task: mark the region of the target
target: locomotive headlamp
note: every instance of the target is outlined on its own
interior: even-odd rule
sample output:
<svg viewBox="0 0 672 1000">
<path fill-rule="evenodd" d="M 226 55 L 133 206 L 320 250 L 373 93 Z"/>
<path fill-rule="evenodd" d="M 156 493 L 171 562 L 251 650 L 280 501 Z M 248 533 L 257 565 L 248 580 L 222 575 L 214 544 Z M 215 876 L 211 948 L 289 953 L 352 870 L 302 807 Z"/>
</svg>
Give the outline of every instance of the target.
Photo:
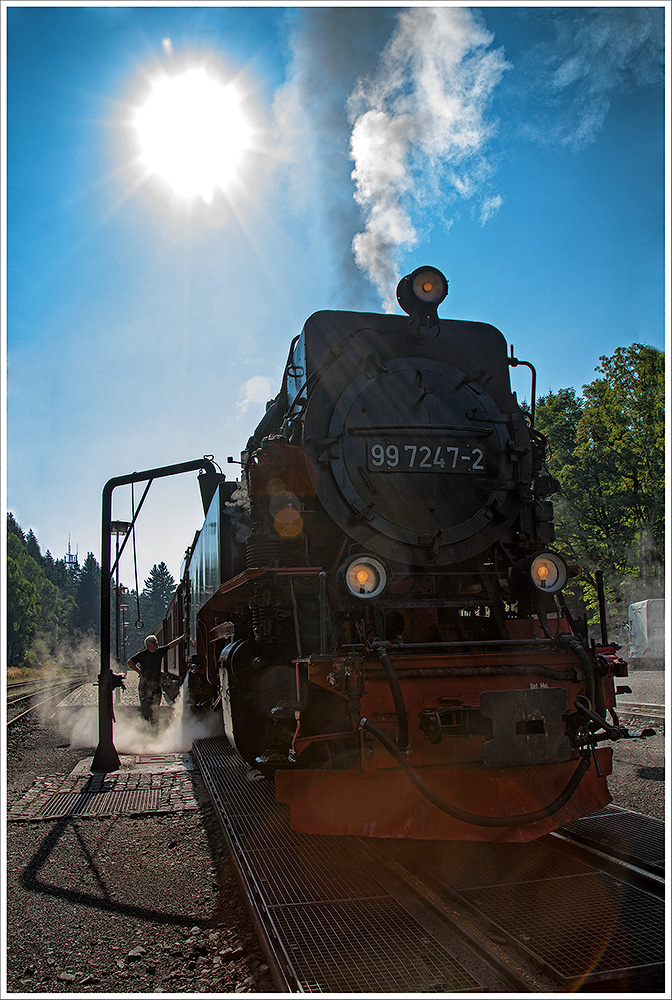
<svg viewBox="0 0 672 1000">
<path fill-rule="evenodd" d="M 367 555 L 358 555 L 349 560 L 342 569 L 343 577 L 346 589 L 350 595 L 364 599 L 373 599 L 378 597 L 385 591 L 388 581 L 389 575 L 384 565 L 377 558 Z"/>
<path fill-rule="evenodd" d="M 417 298 L 424 302 L 428 302 L 439 305 L 447 295 L 447 283 L 445 277 L 438 271 L 432 268 L 423 268 L 413 274 L 415 275 L 412 279 L 412 289 Z"/>
<path fill-rule="evenodd" d="M 445 277 L 438 269 L 424 266 L 401 279 L 397 287 L 397 299 L 402 308 L 413 318 L 417 318 L 423 323 L 438 322 L 437 307 L 445 298 L 448 292 L 448 283 Z"/>
<path fill-rule="evenodd" d="M 529 567 L 530 578 L 535 587 L 542 592 L 551 594 L 559 592 L 566 583 L 568 575 L 567 567 L 563 559 L 555 553 L 550 551 L 546 551 L 536 555 L 532 560 Z"/>
</svg>

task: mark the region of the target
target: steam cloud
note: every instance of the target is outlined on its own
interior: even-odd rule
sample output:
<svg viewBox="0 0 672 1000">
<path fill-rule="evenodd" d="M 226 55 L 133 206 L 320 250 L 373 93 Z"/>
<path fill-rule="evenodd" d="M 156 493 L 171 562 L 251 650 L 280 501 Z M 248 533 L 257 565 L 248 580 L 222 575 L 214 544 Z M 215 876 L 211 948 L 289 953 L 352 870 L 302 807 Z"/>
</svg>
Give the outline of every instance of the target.
<svg viewBox="0 0 672 1000">
<path fill-rule="evenodd" d="M 451 205 L 471 199 L 475 215 L 483 226 L 502 208 L 503 197 L 492 189 L 493 156 L 501 153 L 505 137 L 581 150 L 596 139 L 617 96 L 660 81 L 664 71 L 664 10 L 650 7 L 568 8 L 519 8 L 520 50 L 513 67 L 495 44 L 479 13 L 468 7 L 435 7 L 402 8 L 301 8 L 288 13 L 291 64 L 289 80 L 276 94 L 274 151 L 288 165 L 296 203 L 305 207 L 307 225 L 315 225 L 317 238 L 331 240 L 344 277 L 352 285 L 364 274 L 381 293 L 387 309 L 398 278 L 397 256 L 422 242 L 433 225 L 451 226 Z M 506 114 L 500 124 L 494 117 L 494 102 L 500 92 L 506 95 Z M 523 47 L 531 27 L 548 41 Z M 498 129 L 500 148 L 492 147 Z"/>
<path fill-rule="evenodd" d="M 250 406 L 265 403 L 272 397 L 272 383 L 267 377 L 257 375 L 249 378 L 242 386 L 240 390 L 237 405 L 238 409 L 243 416 L 246 413 Z"/>
<path fill-rule="evenodd" d="M 276 94 L 277 155 L 291 165 L 297 203 L 307 204 L 306 192 L 327 209 L 326 230 L 342 262 L 343 276 L 351 281 L 364 274 L 380 292 L 387 309 L 399 275 L 394 255 L 417 244 L 422 217 L 442 220 L 447 204 L 457 198 L 470 198 L 480 193 L 491 172 L 484 152 L 494 125 L 485 119 L 490 97 L 507 65 L 501 52 L 489 49 L 493 38 L 468 8 L 436 7 L 401 10 L 368 8 L 313 8 L 294 14 L 291 34 L 292 64 L 290 81 Z M 480 219 L 485 222 L 500 208 L 502 198 L 486 190 Z"/>
<path fill-rule="evenodd" d="M 186 702 L 186 680 L 169 714 L 163 707 L 162 718 L 157 728 L 142 718 L 136 705 L 115 706 L 114 745 L 120 754 L 187 752 L 191 749 L 194 740 L 221 735 L 223 728 L 221 713 L 210 713 L 203 716 L 194 716 Z M 99 737 L 97 708 L 86 706 L 74 708 L 60 705 L 55 714 L 58 729 L 69 741 L 72 746 L 85 747 L 96 747 Z M 135 678 L 129 674 L 126 681 L 130 692 L 138 690 Z"/>
<path fill-rule="evenodd" d="M 471 198 L 483 187 L 492 172 L 484 152 L 495 127 L 486 119 L 492 93 L 508 66 L 501 51 L 490 49 L 493 37 L 466 7 L 412 8 L 399 13 L 397 27 L 382 53 L 376 74 L 359 81 L 349 101 L 352 122 L 351 155 L 354 165 L 355 199 L 362 209 L 366 229 L 355 235 L 352 245 L 357 264 L 385 297 L 384 308 L 391 310 L 396 306 L 391 293 L 400 278 L 394 257 L 399 248 L 409 249 L 419 241 L 411 214 L 459 198 Z M 502 202 L 500 196 L 489 194 L 480 214 L 483 223 L 495 213 Z"/>
</svg>

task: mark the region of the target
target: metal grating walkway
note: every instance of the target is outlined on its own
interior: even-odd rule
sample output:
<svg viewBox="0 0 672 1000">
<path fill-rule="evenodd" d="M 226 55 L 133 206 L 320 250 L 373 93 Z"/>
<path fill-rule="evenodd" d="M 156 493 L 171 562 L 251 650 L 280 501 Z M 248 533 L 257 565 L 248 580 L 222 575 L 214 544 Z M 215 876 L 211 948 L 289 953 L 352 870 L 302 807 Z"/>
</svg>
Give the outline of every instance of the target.
<svg viewBox="0 0 672 1000">
<path fill-rule="evenodd" d="M 600 873 L 594 872 L 589 876 L 541 880 L 532 887 L 489 886 L 485 894 L 482 889 L 462 893 L 464 897 L 475 905 L 503 930 L 511 933 L 552 971 L 555 978 L 574 993 L 578 983 L 613 979 L 619 974 L 638 974 L 663 968 L 665 957 L 665 923 L 663 902 L 637 889 Z"/>
<path fill-rule="evenodd" d="M 253 773 L 222 738 L 195 741 L 192 752 L 202 772 L 255 905 L 263 913 L 262 922 L 276 952 L 281 954 L 283 970 L 291 992 L 320 993 L 429 993 L 482 992 L 482 988 L 458 963 L 399 903 L 365 867 L 365 859 L 345 839 L 297 834 L 289 828 L 289 809 L 275 801 L 271 782 L 253 780 Z"/>
<path fill-rule="evenodd" d="M 65 817 L 98 817 L 114 815 L 157 813 L 171 813 L 184 810 L 196 810 L 198 806 L 192 778 L 193 764 L 186 754 L 122 755 L 120 770 L 103 775 L 90 773 L 91 758 L 84 759 L 67 775 L 40 776 L 36 778 L 28 789 L 8 803 L 7 819 L 11 821 L 25 821 L 61 819 Z"/>
<path fill-rule="evenodd" d="M 556 846 L 552 835 L 527 844 L 485 844 L 471 843 L 439 844 L 429 858 L 421 843 L 394 842 L 388 852 L 409 870 L 416 871 L 441 894 L 444 889 L 449 900 L 456 896 L 495 925 L 497 933 L 515 941 L 565 989 L 574 993 L 580 985 L 618 980 L 648 983 L 661 980 L 665 962 L 665 903 L 656 895 L 596 868 L 589 853 L 583 858 L 568 855 Z M 632 827 L 645 842 L 648 818 L 622 811 L 619 825 L 605 831 L 602 844 L 613 852 L 614 834 Z M 572 826 L 611 818 L 604 814 L 577 821 Z"/>
<path fill-rule="evenodd" d="M 608 847 L 611 854 L 663 878 L 665 871 L 665 821 L 610 806 L 603 810 L 575 821 L 564 828 L 571 836 L 583 843 L 597 849 Z"/>
</svg>

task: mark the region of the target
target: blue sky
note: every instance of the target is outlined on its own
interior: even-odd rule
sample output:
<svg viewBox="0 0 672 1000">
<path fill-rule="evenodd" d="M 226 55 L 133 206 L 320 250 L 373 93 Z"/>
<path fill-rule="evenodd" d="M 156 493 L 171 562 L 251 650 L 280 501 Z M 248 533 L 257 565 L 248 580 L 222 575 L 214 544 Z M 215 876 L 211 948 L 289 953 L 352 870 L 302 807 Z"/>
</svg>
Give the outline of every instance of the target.
<svg viewBox="0 0 672 1000">
<path fill-rule="evenodd" d="M 56 558 L 71 546 L 100 560 L 100 496 L 108 478 L 212 454 L 220 465 L 239 453 L 278 386 L 290 342 L 311 313 L 320 309 L 380 310 L 394 292 L 398 278 L 423 263 L 438 266 L 451 282 L 442 316 L 491 322 L 538 371 L 538 392 L 589 383 L 601 356 L 634 342 L 665 348 L 665 78 L 666 29 L 664 4 L 625 6 L 305 6 L 38 6 L 3 4 L 6 21 L 6 317 L 7 396 L 6 503 L 24 529 L 31 528 Z M 219 80 L 236 82 L 254 136 L 236 175 L 210 202 L 177 197 L 161 179 L 143 174 L 133 116 L 155 78 L 204 64 Z M 140 585 L 155 562 L 165 560 L 173 575 L 203 518 L 194 474 L 154 483 L 137 525 Z M 130 490 L 116 490 L 113 517 L 130 518 Z M 529 399 L 529 382 L 522 368 L 514 386 Z M 122 563 L 122 580 L 133 584 L 131 556 Z"/>
</svg>

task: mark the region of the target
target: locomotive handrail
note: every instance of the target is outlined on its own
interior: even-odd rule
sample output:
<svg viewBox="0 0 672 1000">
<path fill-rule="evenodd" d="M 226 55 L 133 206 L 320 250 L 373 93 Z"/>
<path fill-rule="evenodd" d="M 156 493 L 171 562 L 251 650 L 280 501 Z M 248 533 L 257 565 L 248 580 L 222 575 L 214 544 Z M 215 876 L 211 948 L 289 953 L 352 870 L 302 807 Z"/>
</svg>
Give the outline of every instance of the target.
<svg viewBox="0 0 672 1000">
<path fill-rule="evenodd" d="M 219 586 L 212 596 L 223 596 L 252 582 L 265 575 L 272 574 L 283 577 L 301 576 L 319 576 L 323 571 L 320 566 L 312 567 L 300 566 L 302 567 L 256 567 L 247 569 Z"/>
<path fill-rule="evenodd" d="M 533 429 L 535 422 L 536 398 L 536 369 L 530 362 L 521 360 L 515 357 L 513 345 L 510 345 L 510 355 L 508 359 L 508 363 L 510 367 L 526 366 L 530 370 L 532 375 L 530 415 L 530 424 Z"/>
<path fill-rule="evenodd" d="M 551 638 L 514 639 L 500 640 L 454 640 L 442 642 L 412 643 L 396 643 L 388 640 L 380 642 L 380 646 L 389 651 L 401 651 L 419 649 L 435 649 L 439 650 L 453 648 L 493 646 L 498 648 L 537 647 L 547 647 L 557 644 L 557 637 Z M 344 649 L 360 652 L 366 651 L 365 643 L 355 643 L 353 644 L 343 644 Z"/>
<path fill-rule="evenodd" d="M 435 424 L 418 424 L 358 425 L 349 427 L 346 432 L 353 436 L 364 435 L 369 436 L 373 434 L 387 431 L 417 433 L 421 431 L 429 431 L 436 435 L 440 435 L 446 431 L 457 432 L 467 435 L 473 435 L 481 437 L 491 436 L 493 432 L 492 428 L 472 427 L 468 425 Z M 489 422 L 495 422 L 489 418 Z"/>
<path fill-rule="evenodd" d="M 426 677 L 436 678 L 506 676 L 526 675 L 573 682 L 578 683 L 580 678 L 576 670 L 555 670 L 551 668 L 537 665 L 512 664 L 501 666 L 459 667 L 397 667 L 395 671 L 398 678 L 407 679 L 416 679 Z M 368 679 L 380 677 L 384 674 L 380 668 L 372 667 L 367 667 L 366 674 Z"/>
</svg>

